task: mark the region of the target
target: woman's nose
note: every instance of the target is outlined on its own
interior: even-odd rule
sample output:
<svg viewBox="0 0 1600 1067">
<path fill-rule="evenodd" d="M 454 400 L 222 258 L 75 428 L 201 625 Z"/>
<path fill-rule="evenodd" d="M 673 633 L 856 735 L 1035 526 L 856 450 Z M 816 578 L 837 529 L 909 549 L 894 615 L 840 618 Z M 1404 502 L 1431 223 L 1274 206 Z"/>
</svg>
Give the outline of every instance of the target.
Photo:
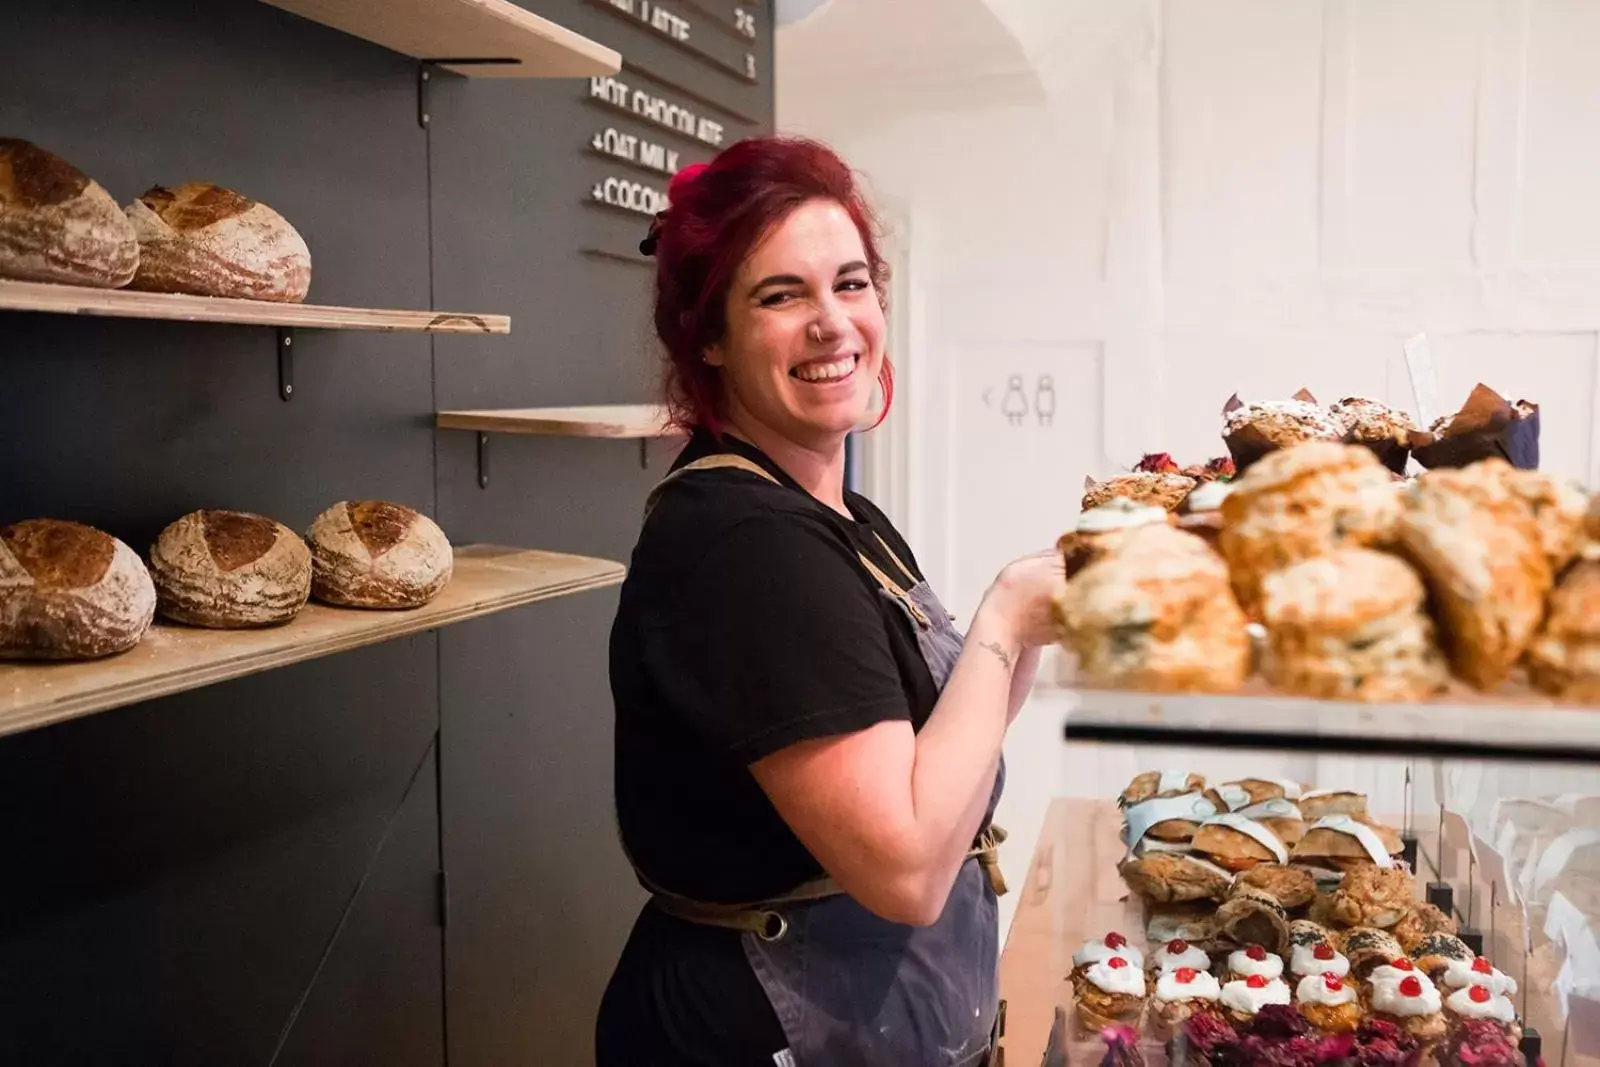
<svg viewBox="0 0 1600 1067">
<path fill-rule="evenodd" d="M 824 343 L 837 339 L 844 332 L 845 318 L 842 308 L 832 301 L 824 301 L 819 305 L 817 315 L 809 330 L 811 338 L 818 343 Z"/>
</svg>

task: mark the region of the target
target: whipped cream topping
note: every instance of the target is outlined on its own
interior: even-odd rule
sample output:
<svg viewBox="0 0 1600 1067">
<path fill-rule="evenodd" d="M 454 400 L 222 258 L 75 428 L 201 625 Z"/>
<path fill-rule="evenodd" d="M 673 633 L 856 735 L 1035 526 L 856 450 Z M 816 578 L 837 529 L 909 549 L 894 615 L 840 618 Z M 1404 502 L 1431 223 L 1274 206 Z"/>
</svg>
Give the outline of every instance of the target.
<svg viewBox="0 0 1600 1067">
<path fill-rule="evenodd" d="M 1182 968 L 1191 968 L 1202 971 L 1208 971 L 1211 965 L 1211 960 L 1207 953 L 1193 945 L 1187 945 L 1182 952 L 1175 954 L 1171 953 L 1165 944 L 1153 954 L 1154 963 L 1158 971 L 1163 974 Z"/>
<path fill-rule="evenodd" d="M 1184 502 L 1186 510 L 1191 514 L 1217 511 L 1221 508 L 1223 500 L 1233 491 L 1233 483 L 1214 480 L 1202 483 L 1189 493 Z"/>
<path fill-rule="evenodd" d="M 1128 498 L 1116 497 L 1097 507 L 1081 513 L 1076 524 L 1077 532 L 1096 533 L 1166 522 L 1169 515 L 1164 508 L 1140 504 Z"/>
<path fill-rule="evenodd" d="M 1250 958 L 1246 951 L 1241 949 L 1231 953 L 1228 958 L 1228 968 L 1232 973 L 1245 976 L 1258 975 L 1271 979 L 1279 978 L 1283 974 L 1284 966 L 1282 958 L 1269 952 L 1261 961 Z"/>
<path fill-rule="evenodd" d="M 1490 989 L 1492 993 L 1499 995 L 1511 995 L 1517 993 L 1517 984 L 1515 980 L 1501 971 L 1493 968 L 1486 974 L 1473 969 L 1473 960 L 1448 960 L 1441 978 L 1444 985 L 1453 989 L 1474 985 L 1483 985 Z"/>
<path fill-rule="evenodd" d="M 1299 981 L 1296 990 L 1296 999 L 1300 1002 L 1336 1006 L 1357 1002 L 1358 995 L 1354 987 L 1348 984 L 1341 984 L 1337 990 L 1330 988 L 1323 975 L 1317 974 L 1308 974 Z"/>
<path fill-rule="evenodd" d="M 1426 987 L 1434 987 L 1434 983 L 1428 975 L 1419 970 L 1407 970 L 1395 967 L 1389 964 L 1384 964 L 1373 969 L 1369 976 L 1369 980 L 1373 982 L 1382 981 L 1400 981 L 1408 977 L 1416 977 Z"/>
<path fill-rule="evenodd" d="M 1414 1017 L 1438 1013 L 1443 1005 L 1439 991 L 1424 977 L 1411 974 L 1400 980 L 1374 978 L 1371 984 L 1371 1005 L 1373 1010 L 1396 1017 Z M 1407 979 L 1419 977 L 1417 988 L 1421 991 L 1415 996 L 1408 996 L 1401 988 Z"/>
<path fill-rule="evenodd" d="M 1094 964 L 1087 969 L 1086 978 L 1097 987 L 1106 993 L 1143 996 L 1145 992 L 1145 979 L 1143 971 L 1130 961 L 1123 959 L 1127 966 L 1113 967 L 1109 959 Z"/>
<path fill-rule="evenodd" d="M 1202 970 L 1196 972 L 1188 983 L 1181 982 L 1176 971 L 1162 974 L 1157 981 L 1155 995 L 1160 1001 L 1171 1002 L 1200 999 L 1214 1001 L 1220 998 L 1222 991 L 1218 978 L 1207 972 Z"/>
<path fill-rule="evenodd" d="M 1143 969 L 1144 959 L 1142 952 L 1130 944 L 1125 943 L 1119 947 L 1108 946 L 1103 938 L 1085 943 L 1073 957 L 1075 966 L 1083 967 L 1091 964 L 1104 962 L 1114 956 L 1120 956 L 1128 961 L 1134 968 Z"/>
<path fill-rule="evenodd" d="M 1315 945 L 1296 944 L 1291 953 L 1289 967 L 1292 973 L 1299 975 L 1321 975 L 1330 971 L 1342 977 L 1349 973 L 1350 966 L 1349 961 L 1344 955 L 1335 951 L 1332 958 L 1324 960 L 1315 957 Z"/>
<path fill-rule="evenodd" d="M 1471 996 L 1473 986 L 1467 986 L 1457 990 L 1449 996 L 1445 1002 L 1452 1012 L 1463 1017 L 1491 1019 L 1504 1023 L 1515 1022 L 1516 1012 L 1511 1001 L 1506 996 L 1491 994 L 1486 1000 L 1478 1001 Z"/>
<path fill-rule="evenodd" d="M 1259 988 L 1252 988 L 1245 979 L 1239 979 L 1227 983 L 1222 989 L 1220 1000 L 1223 1005 L 1238 1012 L 1254 1015 L 1263 1007 L 1269 1004 L 1288 1005 L 1291 1000 L 1291 991 L 1288 985 L 1280 979 L 1273 979 Z"/>
</svg>

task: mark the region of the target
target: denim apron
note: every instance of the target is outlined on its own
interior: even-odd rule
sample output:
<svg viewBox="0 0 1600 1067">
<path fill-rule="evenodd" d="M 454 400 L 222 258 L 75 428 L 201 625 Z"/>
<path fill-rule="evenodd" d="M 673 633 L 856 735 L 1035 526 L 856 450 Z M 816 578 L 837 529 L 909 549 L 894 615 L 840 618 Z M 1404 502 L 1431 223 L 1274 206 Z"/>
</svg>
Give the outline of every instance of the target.
<svg viewBox="0 0 1600 1067">
<path fill-rule="evenodd" d="M 816 879 L 774 899 L 732 906 L 693 901 L 655 887 L 635 868 L 655 907 L 687 921 L 740 930 L 745 954 L 780 1022 L 790 1047 L 775 1057 L 776 1067 L 979 1067 L 996 1062 L 998 928 L 996 895 L 1006 892 L 995 851 L 1006 834 L 991 821 L 1006 778 L 1003 757 L 995 778 L 980 835 L 959 872 L 941 917 L 930 927 L 912 927 L 882 919 L 855 902 L 827 877 Z M 903 585 L 859 552 L 861 566 L 906 616 L 937 687 L 943 691 L 963 646 L 963 637 L 926 581 L 918 580 L 879 537 L 880 543 L 905 580 Z M 664 479 L 650 495 L 645 515 L 671 480 L 694 470 L 738 468 L 777 483 L 770 473 L 743 457 L 721 454 L 690 463 Z"/>
</svg>

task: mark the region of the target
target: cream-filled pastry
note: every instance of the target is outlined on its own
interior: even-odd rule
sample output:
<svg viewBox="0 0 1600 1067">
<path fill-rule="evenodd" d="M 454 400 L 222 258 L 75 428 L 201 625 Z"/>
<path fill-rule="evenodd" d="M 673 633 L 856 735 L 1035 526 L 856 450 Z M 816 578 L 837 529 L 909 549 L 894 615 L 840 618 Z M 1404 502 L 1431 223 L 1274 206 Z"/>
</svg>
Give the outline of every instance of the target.
<svg viewBox="0 0 1600 1067">
<path fill-rule="evenodd" d="M 1220 1002 L 1236 1022 L 1245 1023 L 1251 1019 L 1266 1005 L 1289 1005 L 1293 996 L 1289 987 L 1281 978 L 1270 978 L 1260 975 L 1252 975 L 1245 978 L 1236 979 L 1223 984 Z"/>
<path fill-rule="evenodd" d="M 1495 994 L 1508 996 L 1516 994 L 1518 989 L 1517 983 L 1513 978 L 1496 968 L 1485 958 L 1480 956 L 1470 961 L 1451 960 L 1446 963 L 1440 976 L 1440 983 L 1448 988 L 1456 989 L 1472 985 L 1482 985 Z"/>
<path fill-rule="evenodd" d="M 1173 939 L 1157 949 L 1153 955 L 1153 964 L 1157 974 L 1166 974 L 1182 968 L 1187 968 L 1208 972 L 1212 962 L 1206 952 L 1182 939 Z"/>
<path fill-rule="evenodd" d="M 1291 973 L 1301 976 L 1320 976 L 1330 973 L 1342 978 L 1349 974 L 1350 968 L 1349 960 L 1328 942 L 1313 944 L 1295 944 L 1291 951 L 1289 966 Z"/>
<path fill-rule="evenodd" d="M 1252 945 L 1229 954 L 1227 962 L 1228 973 L 1232 977 L 1243 978 L 1258 976 L 1270 979 L 1278 978 L 1283 974 L 1284 966 L 1282 958 L 1268 952 L 1261 945 Z"/>
<path fill-rule="evenodd" d="M 1306 974 L 1297 984 L 1295 994 L 1296 1005 L 1301 1015 L 1309 1022 L 1323 1032 L 1333 1034 L 1354 1032 L 1360 1025 L 1364 1014 L 1355 985 L 1340 975 L 1330 971 L 1324 974 Z"/>
</svg>

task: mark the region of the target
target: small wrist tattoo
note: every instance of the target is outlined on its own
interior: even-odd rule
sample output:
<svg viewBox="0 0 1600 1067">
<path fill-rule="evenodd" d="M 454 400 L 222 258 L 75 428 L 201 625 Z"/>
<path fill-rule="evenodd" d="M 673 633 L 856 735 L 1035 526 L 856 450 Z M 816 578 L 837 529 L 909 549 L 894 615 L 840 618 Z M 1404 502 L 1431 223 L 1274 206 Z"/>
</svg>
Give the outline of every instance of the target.
<svg viewBox="0 0 1600 1067">
<path fill-rule="evenodd" d="M 1004 647 L 997 642 L 981 642 L 980 646 L 996 655 L 1004 665 L 1008 671 L 1012 669 L 1012 659 Z"/>
</svg>

